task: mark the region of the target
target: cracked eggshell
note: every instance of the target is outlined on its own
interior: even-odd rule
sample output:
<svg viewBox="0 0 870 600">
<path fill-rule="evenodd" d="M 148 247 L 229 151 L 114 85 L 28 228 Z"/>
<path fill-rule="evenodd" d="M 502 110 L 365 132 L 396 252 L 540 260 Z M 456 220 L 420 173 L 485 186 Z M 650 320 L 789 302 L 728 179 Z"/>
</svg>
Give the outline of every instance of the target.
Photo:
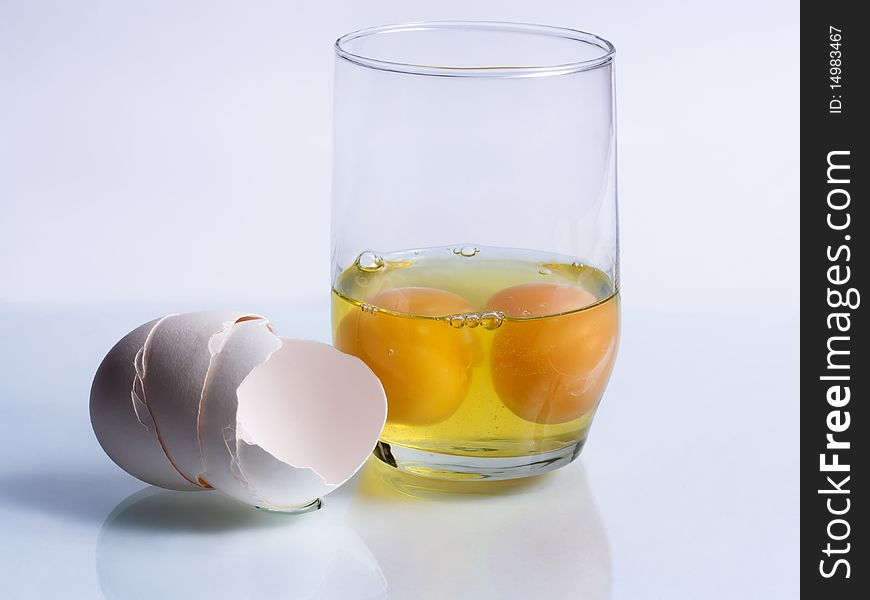
<svg viewBox="0 0 870 600">
<path fill-rule="evenodd" d="M 325 344 L 275 336 L 264 322 L 251 321 L 238 324 L 215 359 L 212 374 L 203 393 L 203 409 L 200 420 L 200 438 L 205 467 L 202 479 L 218 490 L 248 504 L 274 510 L 290 510 L 303 506 L 333 490 L 352 476 L 367 459 L 383 428 L 386 418 L 386 398 L 380 381 L 362 361 Z"/>
<path fill-rule="evenodd" d="M 198 421 L 203 390 L 214 359 L 237 323 L 255 319 L 262 320 L 258 315 L 233 311 L 204 311 L 171 316 L 162 320 L 155 328 L 145 348 L 143 381 L 145 396 L 155 423 L 158 438 L 174 465 L 185 479 L 196 485 L 203 468 L 198 439 Z"/>
<path fill-rule="evenodd" d="M 157 438 L 153 421 L 145 401 L 137 366 L 143 362 L 143 350 L 150 335 L 164 317 L 141 325 L 121 339 L 108 353 L 99 366 L 92 385 L 90 396 L 90 415 L 93 429 L 100 444 L 108 456 L 121 468 L 138 479 L 157 486 L 177 490 L 202 489 L 183 478 L 169 460 Z"/>
</svg>

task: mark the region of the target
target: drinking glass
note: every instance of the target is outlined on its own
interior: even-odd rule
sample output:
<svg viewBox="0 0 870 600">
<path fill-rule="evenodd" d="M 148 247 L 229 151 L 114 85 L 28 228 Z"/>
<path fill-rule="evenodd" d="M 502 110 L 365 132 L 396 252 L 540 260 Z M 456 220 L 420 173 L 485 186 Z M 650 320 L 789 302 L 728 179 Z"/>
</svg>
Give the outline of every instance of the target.
<svg viewBox="0 0 870 600">
<path fill-rule="evenodd" d="M 613 367 L 619 337 L 619 289 L 613 65 L 614 47 L 597 35 L 560 27 L 494 22 L 428 22 L 370 28 L 345 35 L 336 41 L 334 164 L 331 247 L 333 340 L 339 349 L 362 358 L 383 383 L 389 404 L 387 424 L 374 454 L 382 461 L 406 472 L 443 479 L 504 479 L 533 475 L 565 465 L 579 454 Z"/>
</svg>

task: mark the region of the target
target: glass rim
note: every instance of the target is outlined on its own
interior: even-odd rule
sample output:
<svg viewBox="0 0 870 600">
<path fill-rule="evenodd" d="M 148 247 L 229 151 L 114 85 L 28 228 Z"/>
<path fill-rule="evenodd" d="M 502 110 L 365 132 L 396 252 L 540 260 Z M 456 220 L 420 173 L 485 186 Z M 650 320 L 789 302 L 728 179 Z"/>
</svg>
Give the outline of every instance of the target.
<svg viewBox="0 0 870 600">
<path fill-rule="evenodd" d="M 418 75 L 448 77 L 490 77 L 501 78 L 534 77 L 561 75 L 586 71 L 602 67 L 612 63 L 616 50 L 611 42 L 595 34 L 565 27 L 524 23 L 493 21 L 424 21 L 369 27 L 345 34 L 335 41 L 334 48 L 337 56 L 346 61 L 365 67 L 382 71 Z M 392 33 L 428 30 L 477 30 L 533 34 L 548 37 L 566 39 L 598 47 L 603 52 L 598 56 L 587 59 L 548 65 L 518 66 L 473 66 L 469 67 L 424 65 L 384 60 L 352 52 L 347 47 L 348 43 L 361 38 Z"/>
</svg>

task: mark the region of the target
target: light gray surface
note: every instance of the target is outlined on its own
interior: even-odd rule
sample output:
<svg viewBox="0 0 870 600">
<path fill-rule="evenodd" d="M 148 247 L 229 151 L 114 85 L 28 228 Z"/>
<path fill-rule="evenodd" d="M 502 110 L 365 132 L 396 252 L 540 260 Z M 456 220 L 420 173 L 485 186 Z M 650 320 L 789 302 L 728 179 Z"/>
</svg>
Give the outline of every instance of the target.
<svg viewBox="0 0 870 600">
<path fill-rule="evenodd" d="M 380 470 L 368 466 L 349 484 L 325 499 L 322 511 L 297 517 L 266 514 L 223 500 L 214 493 L 162 492 L 139 483 L 115 467 L 102 452 L 89 429 L 87 403 L 90 378 L 105 351 L 128 329 L 167 310 L 163 306 L 111 307 L 6 306 L 0 324 L 0 420 L 4 428 L 0 470 L 0 579 L 9 598 L 155 598 L 186 598 L 205 591 L 212 598 L 390 598 L 394 599 L 645 598 L 795 598 L 798 594 L 798 460 L 798 318 L 787 315 L 691 315 L 627 311 L 618 364 L 581 460 L 532 484 L 468 496 L 429 492 L 410 497 L 386 482 Z M 325 304 L 300 308 L 252 306 L 270 316 L 283 334 L 320 339 L 328 338 L 328 312 Z"/>
</svg>

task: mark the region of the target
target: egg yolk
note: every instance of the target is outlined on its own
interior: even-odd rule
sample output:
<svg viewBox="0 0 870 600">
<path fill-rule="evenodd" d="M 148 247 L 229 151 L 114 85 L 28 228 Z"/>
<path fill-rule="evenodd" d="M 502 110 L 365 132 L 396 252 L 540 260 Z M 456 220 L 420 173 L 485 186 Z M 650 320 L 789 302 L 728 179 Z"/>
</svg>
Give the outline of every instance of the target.
<svg viewBox="0 0 870 600">
<path fill-rule="evenodd" d="M 491 370 L 494 386 L 502 401 L 512 412 L 529 421 L 548 424 L 565 422 L 581 416 L 594 408 L 600 399 L 611 372 L 616 352 L 619 324 L 618 306 L 615 298 L 582 311 L 550 317 L 594 304 L 597 300 L 590 292 L 576 287 L 552 284 L 525 284 L 502 290 L 489 299 L 488 309 L 501 311 L 508 317 L 549 317 L 506 322 L 497 332 L 493 341 Z"/>
<path fill-rule="evenodd" d="M 361 310 L 350 313 L 340 322 L 335 341 L 336 347 L 363 360 L 381 380 L 388 399 L 388 422 L 416 425 L 438 423 L 453 414 L 468 393 L 475 356 L 473 339 L 469 330 L 451 328 L 448 323 L 404 315 L 431 317 L 473 311 L 473 306 L 461 296 L 439 289 L 420 287 L 404 287 L 382 292 L 366 301 L 380 309 L 402 313 L 397 316 L 381 312 L 373 314 Z"/>
</svg>

